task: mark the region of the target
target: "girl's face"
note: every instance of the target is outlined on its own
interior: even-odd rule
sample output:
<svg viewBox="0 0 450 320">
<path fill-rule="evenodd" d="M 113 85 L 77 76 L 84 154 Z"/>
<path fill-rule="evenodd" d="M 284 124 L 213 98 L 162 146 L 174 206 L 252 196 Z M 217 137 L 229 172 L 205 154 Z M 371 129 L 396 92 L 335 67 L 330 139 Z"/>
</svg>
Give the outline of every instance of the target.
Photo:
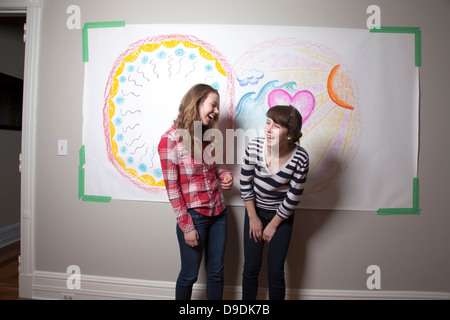
<svg viewBox="0 0 450 320">
<path fill-rule="evenodd" d="M 202 125 L 207 126 L 209 126 L 213 124 L 213 122 L 217 120 L 217 116 L 219 113 L 219 106 L 220 102 L 219 97 L 215 92 L 210 92 L 206 98 L 199 106 L 199 111 L 200 119 L 202 123 Z"/>
<path fill-rule="evenodd" d="M 288 130 L 287 128 L 276 123 L 270 118 L 267 118 L 266 124 L 264 129 L 265 131 L 266 141 L 268 146 L 282 146 L 288 142 Z"/>
</svg>

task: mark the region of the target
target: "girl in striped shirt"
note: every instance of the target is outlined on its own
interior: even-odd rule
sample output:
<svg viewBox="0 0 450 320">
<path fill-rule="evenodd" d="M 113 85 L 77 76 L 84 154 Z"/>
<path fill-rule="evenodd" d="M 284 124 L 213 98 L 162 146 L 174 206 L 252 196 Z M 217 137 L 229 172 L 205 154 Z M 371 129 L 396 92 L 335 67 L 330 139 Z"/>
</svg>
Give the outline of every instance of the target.
<svg viewBox="0 0 450 320">
<path fill-rule="evenodd" d="M 289 106 L 274 106 L 268 110 L 265 128 L 265 137 L 253 139 L 247 146 L 241 171 L 240 185 L 241 197 L 245 202 L 244 241 L 244 254 L 245 258 L 243 274 L 243 299 L 256 300 L 258 288 L 258 279 L 264 242 L 268 243 L 268 267 L 269 299 L 285 299 L 284 263 L 288 249 L 292 230 L 294 213 L 295 209 L 300 202 L 309 167 L 309 157 L 307 151 L 298 144 L 301 135 L 302 117 L 296 108 Z"/>
</svg>

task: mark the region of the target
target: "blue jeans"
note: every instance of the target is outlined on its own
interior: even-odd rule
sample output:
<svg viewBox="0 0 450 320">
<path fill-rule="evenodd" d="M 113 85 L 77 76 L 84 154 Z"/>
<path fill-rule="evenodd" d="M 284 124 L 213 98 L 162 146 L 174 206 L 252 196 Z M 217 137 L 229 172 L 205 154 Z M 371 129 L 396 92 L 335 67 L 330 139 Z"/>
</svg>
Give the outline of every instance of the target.
<svg viewBox="0 0 450 320">
<path fill-rule="evenodd" d="M 269 292 L 269 300 L 285 300 L 285 288 L 284 265 L 290 241 L 292 230 L 294 216 L 292 215 L 281 223 L 272 239 L 268 245 L 268 254 L 267 261 Z M 255 242 L 255 239 L 249 237 L 249 220 L 247 210 L 245 211 L 244 232 L 244 262 L 242 288 L 243 289 L 242 300 L 256 300 L 258 288 L 258 278 L 261 267 L 263 249 L 265 242 L 263 241 Z M 275 215 L 276 211 L 267 210 L 259 208 L 255 208 L 264 228 L 265 228 Z"/>
<path fill-rule="evenodd" d="M 177 226 L 177 236 L 179 244 L 181 259 L 181 269 L 177 280 L 175 296 L 176 300 L 190 300 L 192 292 L 193 285 L 197 280 L 203 252 L 205 252 L 205 266 L 207 279 L 206 288 L 206 296 L 208 300 L 221 300 L 223 292 L 224 270 L 224 257 L 227 233 L 227 214 L 226 210 L 217 216 L 209 217 L 203 215 L 190 208 L 188 211 L 192 218 L 199 237 L 199 245 L 193 248 L 186 244 L 182 230 Z"/>
</svg>

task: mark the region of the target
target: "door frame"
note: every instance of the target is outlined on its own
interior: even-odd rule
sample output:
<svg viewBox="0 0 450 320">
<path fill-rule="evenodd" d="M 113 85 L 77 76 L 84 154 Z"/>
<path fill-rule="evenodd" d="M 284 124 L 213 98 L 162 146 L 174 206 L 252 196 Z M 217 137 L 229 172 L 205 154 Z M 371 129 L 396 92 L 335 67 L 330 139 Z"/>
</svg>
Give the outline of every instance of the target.
<svg viewBox="0 0 450 320">
<path fill-rule="evenodd" d="M 20 235 L 21 243 L 19 263 L 19 296 L 23 298 L 32 298 L 33 292 L 33 278 L 35 271 L 35 197 L 36 163 L 36 128 L 38 92 L 38 69 L 41 20 L 42 0 L 5 0 L 0 3 L 0 11 L 3 13 L 13 13 L 22 12 L 26 14 L 24 77 L 23 98 L 22 135 L 22 144 L 20 164 L 21 168 L 21 184 Z"/>
</svg>

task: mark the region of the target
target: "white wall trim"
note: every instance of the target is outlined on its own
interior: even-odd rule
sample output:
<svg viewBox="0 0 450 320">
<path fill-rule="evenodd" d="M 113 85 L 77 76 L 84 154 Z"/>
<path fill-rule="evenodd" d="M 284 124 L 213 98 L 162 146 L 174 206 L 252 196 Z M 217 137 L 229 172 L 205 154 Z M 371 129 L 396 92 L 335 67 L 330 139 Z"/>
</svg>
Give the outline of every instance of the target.
<svg viewBox="0 0 450 320">
<path fill-rule="evenodd" d="M 33 278 L 32 293 L 33 299 L 55 299 L 92 300 L 96 299 L 109 300 L 119 299 L 124 300 L 130 299 L 147 300 L 174 300 L 175 282 L 132 279 L 86 275 L 81 274 L 80 283 L 80 289 L 68 289 L 67 280 L 71 274 L 36 271 Z M 403 299 L 412 300 L 450 300 L 450 293 L 440 292 L 402 291 L 372 290 L 342 290 L 310 289 L 287 289 L 286 300 L 399 300 Z M 241 300 L 241 287 L 225 286 L 224 291 L 224 300 Z M 205 285 L 195 284 L 193 291 L 193 300 L 205 299 Z M 258 299 L 267 299 L 267 289 L 261 287 Z"/>
<path fill-rule="evenodd" d="M 20 240 L 20 223 L 17 223 L 12 225 L 4 227 L 0 229 L 0 248 L 1 248 L 8 245 L 18 241 Z"/>
<path fill-rule="evenodd" d="M 23 119 L 22 132 L 22 158 L 21 189 L 21 272 L 19 279 L 19 289 L 21 297 L 28 297 L 31 293 L 31 288 L 25 286 L 28 282 L 20 283 L 21 275 L 33 274 L 35 267 L 35 248 L 34 239 L 35 221 L 34 217 L 35 213 L 35 189 L 36 167 L 36 126 L 37 112 L 38 90 L 38 74 L 39 51 L 41 18 L 41 8 L 32 6 L 27 8 L 27 28 L 25 58 L 24 83 Z"/>
<path fill-rule="evenodd" d="M 0 5 L 0 9 L 15 10 L 25 9 L 29 7 L 41 7 L 41 0 L 2 0 L 2 2 Z"/>
</svg>

